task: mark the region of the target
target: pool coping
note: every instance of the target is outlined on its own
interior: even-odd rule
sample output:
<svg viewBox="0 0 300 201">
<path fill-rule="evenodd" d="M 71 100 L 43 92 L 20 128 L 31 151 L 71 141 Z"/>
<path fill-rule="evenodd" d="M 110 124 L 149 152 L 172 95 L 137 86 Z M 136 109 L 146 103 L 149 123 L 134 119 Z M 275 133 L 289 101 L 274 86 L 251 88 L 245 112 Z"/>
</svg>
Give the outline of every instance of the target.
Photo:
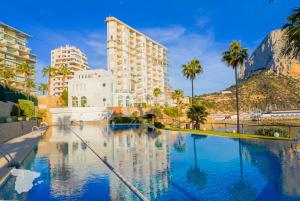
<svg viewBox="0 0 300 201">
<path fill-rule="evenodd" d="M 19 137 L 15 138 L 14 138 L 3 144 L 2 143 L 2 147 L 4 147 L 5 151 L 12 155 L 13 160 L 19 164 L 22 164 L 35 147 L 36 147 L 42 136 L 47 130 L 43 131 L 34 131 Z M 10 175 L 13 168 L 14 167 L 8 167 L 8 162 L 3 159 L 5 157 L 0 157 L 1 163 L 2 161 L 2 166 L 0 169 L 0 188 L 6 183 Z"/>
<path fill-rule="evenodd" d="M 235 138 L 254 139 L 273 140 L 280 140 L 287 141 L 291 141 L 294 139 L 288 138 L 278 137 L 264 136 L 249 134 L 231 133 L 227 132 L 223 132 L 207 130 L 197 130 L 191 129 L 175 128 L 167 127 L 162 130 L 179 131 L 183 131 L 181 132 L 203 135 L 209 135 L 222 137 Z"/>
</svg>

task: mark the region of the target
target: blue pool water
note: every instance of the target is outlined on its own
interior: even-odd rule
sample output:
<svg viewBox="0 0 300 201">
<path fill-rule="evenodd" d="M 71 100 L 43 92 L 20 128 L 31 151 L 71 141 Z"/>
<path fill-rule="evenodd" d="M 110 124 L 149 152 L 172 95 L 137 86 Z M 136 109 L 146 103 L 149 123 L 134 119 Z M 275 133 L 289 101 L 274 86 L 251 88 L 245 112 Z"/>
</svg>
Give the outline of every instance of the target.
<svg viewBox="0 0 300 201">
<path fill-rule="evenodd" d="M 259 200 L 282 201 L 289 201 L 300 200 L 300 143 L 278 141 L 235 139 L 211 136 L 186 134 L 178 132 L 166 131 L 156 134 L 148 134 L 146 129 L 125 127 L 112 128 L 96 126 L 71 127 L 71 129 L 83 138 L 98 154 L 104 158 L 146 196 L 151 200 L 187 200 L 244 201 Z M 139 200 L 87 147 L 73 134 L 69 128 L 59 127 L 51 127 L 43 137 L 36 148 L 25 160 L 22 168 L 41 173 L 41 176 L 35 179 L 33 188 L 27 192 L 19 194 L 15 191 L 15 177 L 11 176 L 7 182 L 0 190 L 0 199 L 13 200 L 133 200 Z"/>
</svg>

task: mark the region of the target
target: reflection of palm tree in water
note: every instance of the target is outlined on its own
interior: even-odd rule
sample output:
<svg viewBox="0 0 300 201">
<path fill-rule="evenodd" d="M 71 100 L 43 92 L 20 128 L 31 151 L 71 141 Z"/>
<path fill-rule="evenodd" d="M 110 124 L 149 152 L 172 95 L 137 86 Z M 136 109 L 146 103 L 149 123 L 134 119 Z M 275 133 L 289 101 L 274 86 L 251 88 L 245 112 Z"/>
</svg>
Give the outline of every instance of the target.
<svg viewBox="0 0 300 201">
<path fill-rule="evenodd" d="M 230 200 L 235 201 L 250 201 L 255 200 L 256 196 L 256 192 L 254 188 L 248 183 L 244 179 L 243 164 L 243 160 L 242 149 L 240 139 L 239 140 L 239 159 L 240 173 L 240 177 L 239 181 L 235 182 L 232 186 L 229 191 L 230 193 Z"/>
<path fill-rule="evenodd" d="M 200 135 L 192 135 L 194 144 L 194 166 L 190 167 L 187 171 L 187 178 L 188 182 L 189 182 L 199 187 L 203 187 L 206 185 L 207 181 L 207 175 L 206 173 L 201 171 L 198 165 L 197 159 L 196 142 L 197 139 L 201 139 L 206 138 L 206 136 Z"/>
</svg>

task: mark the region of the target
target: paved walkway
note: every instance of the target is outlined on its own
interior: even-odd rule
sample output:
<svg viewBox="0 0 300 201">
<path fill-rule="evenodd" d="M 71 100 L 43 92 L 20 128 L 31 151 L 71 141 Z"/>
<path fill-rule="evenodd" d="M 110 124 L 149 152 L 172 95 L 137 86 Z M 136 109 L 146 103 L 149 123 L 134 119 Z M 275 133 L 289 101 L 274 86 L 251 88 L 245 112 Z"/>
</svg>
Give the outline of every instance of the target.
<svg viewBox="0 0 300 201">
<path fill-rule="evenodd" d="M 7 159 L 8 160 L 11 161 L 11 157 L 15 162 L 21 164 L 26 157 L 33 149 L 38 143 L 41 137 L 41 132 L 39 131 L 35 131 L 30 133 L 13 139 L 3 144 L 0 144 L 0 186 L 4 183 L 10 174 L 11 167 L 6 167 L 8 163 Z M 1 153 L 5 152 L 5 158 Z"/>
</svg>

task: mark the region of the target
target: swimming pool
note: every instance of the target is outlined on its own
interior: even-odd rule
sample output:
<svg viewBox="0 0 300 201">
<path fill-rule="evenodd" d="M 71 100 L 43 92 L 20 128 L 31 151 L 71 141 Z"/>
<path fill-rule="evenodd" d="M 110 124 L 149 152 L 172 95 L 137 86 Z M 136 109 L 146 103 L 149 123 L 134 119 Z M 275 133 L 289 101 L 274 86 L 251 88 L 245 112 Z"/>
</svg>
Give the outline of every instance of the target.
<svg viewBox="0 0 300 201">
<path fill-rule="evenodd" d="M 81 127 L 50 127 L 36 148 L 25 160 L 22 168 L 42 174 L 33 181 L 33 186 L 29 191 L 18 194 L 15 190 L 15 183 L 16 177 L 11 176 L 5 185 L 0 189 L 0 199 L 35 200 L 139 200 L 87 147 L 72 131 L 78 134 L 90 146 L 124 176 L 150 200 L 239 200 L 243 201 L 254 200 L 285 200 L 300 200 L 300 159 L 298 154 L 300 146 L 292 142 L 257 140 L 235 139 L 212 136 L 186 134 L 178 132 L 166 131 L 156 134 L 148 134 L 145 128 L 137 127 L 133 128 L 127 127 L 110 128 L 106 126 L 85 126 Z"/>
</svg>

